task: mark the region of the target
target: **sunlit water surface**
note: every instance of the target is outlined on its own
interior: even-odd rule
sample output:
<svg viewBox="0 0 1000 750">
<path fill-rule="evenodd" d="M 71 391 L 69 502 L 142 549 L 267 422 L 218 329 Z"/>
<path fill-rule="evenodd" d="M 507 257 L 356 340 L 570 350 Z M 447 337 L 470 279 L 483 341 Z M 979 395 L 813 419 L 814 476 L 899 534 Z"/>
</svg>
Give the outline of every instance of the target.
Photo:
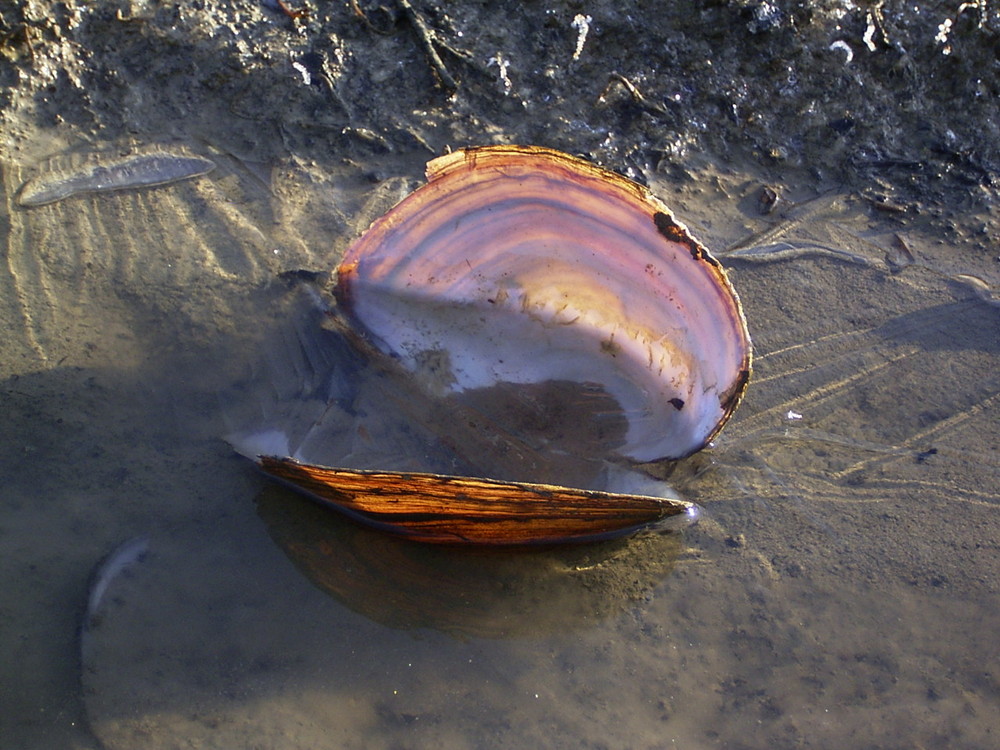
<svg viewBox="0 0 1000 750">
<path fill-rule="evenodd" d="M 992 747 L 997 743 L 1000 673 L 997 512 L 1000 501 L 997 404 L 1000 391 L 1000 307 L 937 243 L 873 223 L 864 207 L 840 195 L 819 196 L 766 219 L 740 214 L 750 189 L 741 174 L 714 175 L 715 190 L 700 193 L 654 180 L 651 187 L 716 249 L 749 239 L 734 226 L 774 230 L 721 255 L 745 304 L 757 356 L 748 398 L 713 447 L 677 466 L 670 481 L 705 510 L 701 524 L 679 535 L 652 535 L 565 550 L 490 553 L 420 547 L 356 526 L 270 483 L 221 439 L 234 428 L 311 389 L 316 363 L 304 364 L 290 319 L 301 303 L 300 270 L 329 271 L 347 242 L 413 183 L 394 179 L 375 186 L 348 172 L 320 175 L 290 166 L 254 167 L 205 151 L 219 166 L 209 175 L 157 188 L 76 196 L 45 206 L 22 208 L 14 199 L 30 170 L 5 168 L 0 302 L 3 324 L 3 446 L 4 684 L 23 688 L 3 698 L 4 730 L 16 746 L 64 744 L 113 748 L 631 747 Z M 406 441 L 379 449 L 405 455 Z"/>
</svg>

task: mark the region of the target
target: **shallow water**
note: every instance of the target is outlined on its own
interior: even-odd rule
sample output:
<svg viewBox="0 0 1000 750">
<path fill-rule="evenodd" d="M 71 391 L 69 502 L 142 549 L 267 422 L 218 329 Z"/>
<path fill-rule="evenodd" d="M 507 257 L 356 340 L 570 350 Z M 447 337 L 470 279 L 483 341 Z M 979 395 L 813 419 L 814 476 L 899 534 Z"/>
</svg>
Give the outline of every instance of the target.
<svg viewBox="0 0 1000 750">
<path fill-rule="evenodd" d="M 720 254 L 744 302 L 758 356 L 748 398 L 713 447 L 678 465 L 670 481 L 706 510 L 700 524 L 678 536 L 649 536 L 567 550 L 499 554 L 424 549 L 356 527 L 267 482 L 220 439 L 231 426 L 234 400 L 250 411 L 262 408 L 260 382 L 295 393 L 307 388 L 309 371 L 275 385 L 266 364 L 267 333 L 285 326 L 290 288 L 280 272 L 331 269 L 345 241 L 405 189 L 406 179 L 369 184 L 351 175 L 280 163 L 268 172 L 204 148 L 219 167 L 207 176 L 158 188 L 79 196 L 38 208 L 18 208 L 13 197 L 32 171 L 11 164 L 4 168 L 2 307 L 4 546 L 4 663 L 3 732 L 11 747 L 426 747 L 991 747 L 996 741 L 1000 680 L 997 515 L 1000 487 L 996 409 L 1000 385 L 1000 310 L 993 295 L 961 274 L 982 272 L 927 235 L 879 222 L 849 196 L 825 193 L 772 217 L 745 209 L 755 183 L 736 171 L 705 173 L 694 188 L 650 175 L 652 188 Z M 91 576 L 117 547 L 140 537 L 105 569 L 103 597 L 81 633 Z M 900 262 L 903 241 L 916 262 Z"/>
</svg>

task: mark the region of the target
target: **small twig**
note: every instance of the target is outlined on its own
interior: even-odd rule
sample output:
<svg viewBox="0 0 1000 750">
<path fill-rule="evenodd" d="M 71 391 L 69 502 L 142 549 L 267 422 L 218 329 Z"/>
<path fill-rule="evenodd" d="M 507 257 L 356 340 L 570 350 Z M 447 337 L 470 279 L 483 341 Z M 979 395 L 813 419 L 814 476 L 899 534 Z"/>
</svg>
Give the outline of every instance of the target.
<svg viewBox="0 0 1000 750">
<path fill-rule="evenodd" d="M 613 86 L 620 85 L 624 87 L 629 93 L 636 104 L 642 109 L 653 114 L 660 115 L 667 115 L 668 111 L 662 105 L 655 103 L 649 101 L 630 80 L 623 75 L 617 72 L 610 73 L 610 79 L 607 85 L 599 97 L 599 101 L 606 101 L 607 97 Z"/>
<path fill-rule="evenodd" d="M 293 10 L 282 0 L 274 0 L 279 10 L 291 19 L 303 18 L 308 17 L 309 13 L 307 9 Z"/>
<path fill-rule="evenodd" d="M 392 29 L 387 29 L 381 28 L 372 22 L 368 16 L 360 6 L 357 0 L 350 0 L 350 6 L 356 17 L 360 19 L 369 30 L 380 35 L 387 36 L 392 35 Z"/>
<path fill-rule="evenodd" d="M 417 34 L 435 72 L 442 86 L 451 93 L 457 90 L 457 83 L 448 71 L 436 49 L 437 44 L 446 47 L 437 38 L 435 32 L 429 28 L 423 19 L 416 11 L 408 0 L 397 0 Z"/>
</svg>

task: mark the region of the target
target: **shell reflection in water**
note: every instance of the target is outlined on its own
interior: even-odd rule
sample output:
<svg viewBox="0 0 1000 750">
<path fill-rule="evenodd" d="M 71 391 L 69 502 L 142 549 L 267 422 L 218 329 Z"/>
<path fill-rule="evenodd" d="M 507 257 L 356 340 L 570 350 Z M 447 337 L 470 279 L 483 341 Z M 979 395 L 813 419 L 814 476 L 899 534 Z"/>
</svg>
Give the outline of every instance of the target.
<svg viewBox="0 0 1000 750">
<path fill-rule="evenodd" d="M 741 399 L 750 371 L 750 343 L 740 304 L 721 267 L 656 198 L 630 180 L 564 154 L 534 147 L 492 147 L 464 150 L 433 160 L 427 167 L 428 182 L 379 219 L 348 250 L 338 270 L 330 325 L 368 362 L 412 394 L 397 400 L 417 423 L 441 422 L 433 431 L 476 468 L 467 476 L 315 466 L 303 455 L 251 440 L 238 447 L 259 456 L 264 471 L 380 527 L 424 541 L 508 544 L 589 540 L 624 534 L 652 523 L 682 526 L 697 517 L 695 506 L 670 496 L 630 468 L 636 464 L 683 458 L 704 447 L 725 423 Z"/>
<path fill-rule="evenodd" d="M 669 576 L 684 545 L 675 534 L 651 534 L 625 544 L 622 539 L 586 545 L 565 545 L 532 549 L 481 546 L 476 548 L 418 544 L 343 520 L 317 504 L 299 500 L 281 487 L 266 487 L 257 497 L 257 511 L 273 540 L 313 585 L 363 616 L 394 629 L 433 629 L 461 638 L 539 637 L 586 627 L 618 613 L 644 598 Z"/>
</svg>

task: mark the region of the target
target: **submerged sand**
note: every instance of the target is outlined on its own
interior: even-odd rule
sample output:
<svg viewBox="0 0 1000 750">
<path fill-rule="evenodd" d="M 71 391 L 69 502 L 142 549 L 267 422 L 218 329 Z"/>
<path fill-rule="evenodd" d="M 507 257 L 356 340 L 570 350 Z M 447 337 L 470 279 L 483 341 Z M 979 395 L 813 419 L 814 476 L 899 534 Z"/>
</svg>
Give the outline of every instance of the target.
<svg viewBox="0 0 1000 750">
<path fill-rule="evenodd" d="M 1000 505 L 1000 322 L 996 200 L 995 72 L 986 64 L 998 27 L 991 11 L 825 3 L 810 11 L 777 3 L 721 3 L 656 13 L 604 3 L 541 8 L 462 5 L 318 7 L 299 20 L 257 4 L 27 3 L 1 11 L 3 116 L 0 296 L 2 397 L 0 567 L 6 604 L 0 626 L 0 730 L 6 747 L 787 747 L 995 747 L 997 739 Z M 288 323 L 290 272 L 325 275 L 352 238 L 421 179 L 423 162 L 450 146 L 527 141 L 582 154 L 645 182 L 724 261 L 743 300 L 756 348 L 755 375 L 745 402 L 713 447 L 676 467 L 670 480 L 706 510 L 702 523 L 682 535 L 518 556 L 421 550 L 351 526 L 268 484 L 222 441 L 234 416 L 260 410 L 272 335 Z M 18 205 L 26 181 L 71 173 L 90 158 L 111 165 L 145 148 L 186 154 L 215 163 L 212 173 L 155 188 L 78 194 L 42 207 Z M 126 556 L 80 638 L 92 572 L 120 543 L 148 538 L 146 554 Z M 449 91 L 421 45 L 429 29 L 457 90 Z"/>
</svg>

